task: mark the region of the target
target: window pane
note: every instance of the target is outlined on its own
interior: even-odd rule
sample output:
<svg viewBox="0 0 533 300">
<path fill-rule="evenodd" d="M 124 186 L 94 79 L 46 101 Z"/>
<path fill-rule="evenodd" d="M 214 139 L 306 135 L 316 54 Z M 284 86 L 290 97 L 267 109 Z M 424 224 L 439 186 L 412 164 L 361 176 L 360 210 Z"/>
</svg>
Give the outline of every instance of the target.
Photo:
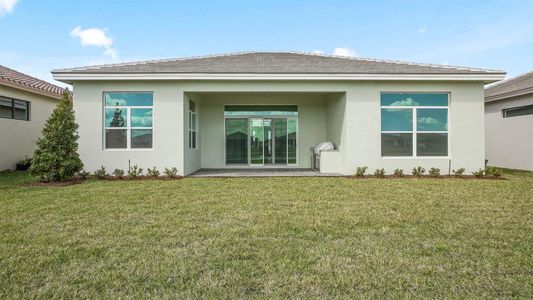
<svg viewBox="0 0 533 300">
<path fill-rule="evenodd" d="M 108 106 L 153 106 L 153 93 L 141 93 L 129 92 L 123 93 L 109 92 L 104 94 L 105 100 L 105 105 Z"/>
<path fill-rule="evenodd" d="M 131 132 L 131 148 L 152 148 L 152 129 L 132 129 Z"/>
<path fill-rule="evenodd" d="M 192 146 L 191 148 L 195 149 L 196 147 L 196 132 L 193 131 L 192 134 Z"/>
<path fill-rule="evenodd" d="M 381 111 L 381 123 L 382 131 L 413 131 L 413 113 L 412 109 L 401 109 L 383 108 Z"/>
<path fill-rule="evenodd" d="M 196 130 L 196 114 L 193 113 L 191 119 L 191 123 L 192 127 L 190 127 L 194 130 Z"/>
<path fill-rule="evenodd" d="M 251 164 L 263 164 L 264 136 L 263 119 L 250 119 L 250 160 Z"/>
<path fill-rule="evenodd" d="M 226 164 L 248 164 L 248 119 L 225 119 L 226 127 L 225 125 L 226 142 Z"/>
<path fill-rule="evenodd" d="M 131 127 L 152 127 L 152 115 L 153 111 L 150 107 L 150 109 L 136 109 L 132 108 L 130 112 L 131 116 L 130 115 L 131 119 L 130 121 Z"/>
<path fill-rule="evenodd" d="M 381 133 L 381 148 L 382 156 L 413 156 L 412 133 Z"/>
<path fill-rule="evenodd" d="M 448 106 L 448 93 L 381 93 L 381 106 Z"/>
<path fill-rule="evenodd" d="M 417 156 L 448 156 L 448 133 L 418 133 L 417 136 Z"/>
<path fill-rule="evenodd" d="M 0 97 L 0 117 L 5 118 L 12 118 L 12 100 L 10 99 Z"/>
<path fill-rule="evenodd" d="M 533 115 L 533 105 L 529 105 L 527 106 L 519 107 L 506 109 L 502 110 L 504 111 L 504 118 L 511 117 L 521 116 L 528 115 Z"/>
<path fill-rule="evenodd" d="M 106 149 L 120 149 L 127 148 L 127 130 L 125 129 L 106 129 L 105 132 L 106 133 L 105 140 Z"/>
<path fill-rule="evenodd" d="M 189 111 L 194 112 L 196 112 L 196 105 L 194 101 L 189 100 Z"/>
<path fill-rule="evenodd" d="M 417 109 L 417 131 L 448 131 L 448 122 L 447 118 L 448 110 L 446 109 Z"/>
<path fill-rule="evenodd" d="M 14 108 L 14 118 L 20 120 L 28 120 L 28 102 L 24 101 L 15 100 L 14 103 L 15 107 Z"/>
<path fill-rule="evenodd" d="M 291 164 L 296 164 L 297 162 L 297 120 L 295 119 L 288 119 L 287 122 L 288 147 L 288 163 Z"/>
<path fill-rule="evenodd" d="M 126 109 L 112 108 L 108 108 L 106 109 L 105 110 L 105 127 L 126 127 L 127 111 Z"/>
<path fill-rule="evenodd" d="M 275 164 L 287 164 L 287 119 L 274 119 L 275 137 L 274 135 L 275 151 Z"/>
</svg>

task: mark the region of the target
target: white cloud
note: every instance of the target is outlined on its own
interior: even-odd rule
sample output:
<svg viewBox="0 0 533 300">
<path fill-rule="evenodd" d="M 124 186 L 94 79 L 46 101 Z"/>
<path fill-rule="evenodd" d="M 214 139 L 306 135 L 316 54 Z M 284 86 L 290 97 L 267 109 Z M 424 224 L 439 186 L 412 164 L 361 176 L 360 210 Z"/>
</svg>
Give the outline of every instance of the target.
<svg viewBox="0 0 533 300">
<path fill-rule="evenodd" d="M 333 55 L 344 56 L 348 56 L 353 57 L 358 56 L 355 50 L 350 48 L 340 47 L 336 47 L 335 49 L 334 47 Z"/>
<path fill-rule="evenodd" d="M 320 50 L 314 50 L 310 53 L 317 54 L 322 54 L 324 53 Z"/>
<path fill-rule="evenodd" d="M 426 27 L 422 27 L 417 29 L 418 33 L 426 33 L 428 30 L 428 28 Z"/>
<path fill-rule="evenodd" d="M 440 65 L 449 65 L 449 61 L 444 61 L 440 63 L 442 64 Z"/>
<path fill-rule="evenodd" d="M 431 125 L 436 124 L 440 124 L 439 120 L 436 119 L 431 117 L 420 117 L 422 118 L 418 118 L 418 123 L 423 124 Z"/>
<path fill-rule="evenodd" d="M 398 100 L 390 104 L 390 106 L 415 106 L 419 105 L 418 103 L 411 98 L 405 98 L 407 99 Z"/>
<path fill-rule="evenodd" d="M 92 28 L 84 29 L 78 26 L 69 33 L 73 36 L 79 38 L 82 46 L 91 46 L 102 47 L 105 49 L 104 54 L 110 57 L 114 60 L 118 58 L 118 51 L 112 47 L 113 42 L 112 38 L 107 35 L 107 29 Z"/>
<path fill-rule="evenodd" d="M 0 16 L 4 15 L 6 13 L 10 13 L 13 11 L 15 4 L 19 1 L 17 0 L 0 0 Z"/>
</svg>

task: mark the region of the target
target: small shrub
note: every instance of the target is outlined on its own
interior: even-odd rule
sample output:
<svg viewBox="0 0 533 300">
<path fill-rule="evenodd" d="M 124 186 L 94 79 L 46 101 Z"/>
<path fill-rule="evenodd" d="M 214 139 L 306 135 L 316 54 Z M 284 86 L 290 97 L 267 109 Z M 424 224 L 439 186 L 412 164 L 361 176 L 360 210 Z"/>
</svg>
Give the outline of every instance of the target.
<svg viewBox="0 0 533 300">
<path fill-rule="evenodd" d="M 399 177 L 404 177 L 404 174 L 403 169 L 395 169 L 394 172 L 394 176 Z"/>
<path fill-rule="evenodd" d="M 167 177 L 172 178 L 176 178 L 177 176 L 177 168 L 174 167 L 170 169 L 166 168 L 165 167 L 164 173 Z"/>
<path fill-rule="evenodd" d="M 485 175 L 485 171 L 483 169 L 479 169 L 479 170 L 471 173 L 477 178 L 481 178 Z"/>
<path fill-rule="evenodd" d="M 117 178 L 121 179 L 124 175 L 125 174 L 124 170 L 120 169 L 116 168 L 118 169 L 116 169 L 113 171 L 113 175 Z"/>
<path fill-rule="evenodd" d="M 78 175 L 79 177 L 84 180 L 87 179 L 90 174 L 91 173 L 84 170 L 80 171 L 79 170 Z"/>
<path fill-rule="evenodd" d="M 441 169 L 432 167 L 428 172 L 431 177 L 439 177 L 440 175 L 440 170 Z"/>
<path fill-rule="evenodd" d="M 95 171 L 94 174 L 96 178 L 101 179 L 102 179 L 108 175 L 104 166 L 101 166 L 101 168 Z"/>
<path fill-rule="evenodd" d="M 26 158 L 17 162 L 16 165 L 16 170 L 19 170 L 24 171 L 29 169 L 31 165 L 32 161 L 30 157 L 29 159 L 26 155 Z"/>
<path fill-rule="evenodd" d="M 374 176 L 378 178 L 385 178 L 385 169 L 383 168 L 381 169 L 376 169 L 374 173 Z"/>
<path fill-rule="evenodd" d="M 361 167 L 357 167 L 356 170 L 356 177 L 364 177 L 365 175 L 366 169 L 367 171 L 367 166 L 363 166 Z"/>
<path fill-rule="evenodd" d="M 465 168 L 460 168 L 456 170 L 452 170 L 452 172 L 455 177 L 461 177 L 465 171 Z"/>
<path fill-rule="evenodd" d="M 160 173 L 157 169 L 156 167 L 151 168 L 153 169 L 148 168 L 147 170 L 148 176 L 156 178 L 159 177 Z"/>
<path fill-rule="evenodd" d="M 501 169 L 494 167 L 488 167 L 485 172 L 487 176 L 488 175 L 493 176 L 497 178 L 499 178 L 503 175 L 503 171 Z"/>
<path fill-rule="evenodd" d="M 139 166 L 135 165 L 129 169 L 127 173 L 129 178 L 133 179 L 136 178 L 137 178 L 142 175 L 143 169 L 138 167 Z"/>
<path fill-rule="evenodd" d="M 419 177 L 423 175 L 425 171 L 425 168 L 424 168 L 420 166 L 413 168 L 412 171 L 412 175 L 417 176 L 415 177 Z"/>
</svg>

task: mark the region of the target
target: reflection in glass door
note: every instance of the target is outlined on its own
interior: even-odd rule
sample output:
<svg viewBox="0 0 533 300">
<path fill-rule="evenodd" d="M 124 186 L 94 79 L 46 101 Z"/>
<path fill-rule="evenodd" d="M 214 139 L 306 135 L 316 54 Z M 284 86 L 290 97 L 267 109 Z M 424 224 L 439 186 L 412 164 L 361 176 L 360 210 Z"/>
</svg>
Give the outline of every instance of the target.
<svg viewBox="0 0 533 300">
<path fill-rule="evenodd" d="M 226 141 L 225 145 L 226 149 L 226 164 L 248 164 L 248 118 L 232 118 L 225 120 L 225 129 Z"/>
<path fill-rule="evenodd" d="M 264 125 L 263 119 L 258 119 L 252 118 L 254 119 L 250 119 L 250 164 L 255 165 L 263 165 L 264 161 L 264 154 L 263 156 L 264 148 Z"/>
</svg>

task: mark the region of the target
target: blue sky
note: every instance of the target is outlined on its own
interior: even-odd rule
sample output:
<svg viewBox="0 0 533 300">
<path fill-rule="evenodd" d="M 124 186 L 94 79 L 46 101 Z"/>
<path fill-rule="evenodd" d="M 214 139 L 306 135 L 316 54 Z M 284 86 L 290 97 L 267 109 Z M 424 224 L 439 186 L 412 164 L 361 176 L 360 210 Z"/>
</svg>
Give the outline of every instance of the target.
<svg viewBox="0 0 533 300">
<path fill-rule="evenodd" d="M 133 1 L 129 0 L 83 1 L 0 0 L 0 63 L 41 78 L 51 81 L 50 69 L 105 63 L 246 51 L 319 51 L 329 54 L 336 53 L 365 57 L 507 70 L 509 77 L 533 70 L 533 0 L 517 1 L 428 1 L 289 1 L 164 1 Z"/>
</svg>

